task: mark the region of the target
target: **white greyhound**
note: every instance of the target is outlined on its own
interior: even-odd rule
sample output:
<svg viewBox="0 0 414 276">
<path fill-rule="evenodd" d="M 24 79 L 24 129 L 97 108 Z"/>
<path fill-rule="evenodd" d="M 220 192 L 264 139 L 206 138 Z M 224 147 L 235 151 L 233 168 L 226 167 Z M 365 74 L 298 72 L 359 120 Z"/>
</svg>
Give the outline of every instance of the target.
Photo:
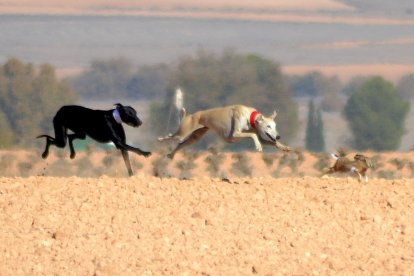
<svg viewBox="0 0 414 276">
<path fill-rule="evenodd" d="M 274 146 L 285 151 L 291 151 L 290 147 L 286 146 L 279 142 L 280 137 L 276 129 L 276 124 L 274 120 L 277 114 L 275 110 L 271 116 L 266 117 L 253 108 L 242 105 L 234 105 L 230 106 L 199 111 L 193 114 L 186 116 L 184 108 L 181 114 L 181 122 L 177 132 L 173 135 L 158 138 L 159 141 L 164 141 L 173 140 L 179 143 L 173 151 L 167 155 L 172 159 L 177 151 L 183 147 L 197 142 L 209 129 L 213 130 L 228 143 L 236 142 L 243 138 L 249 138 L 253 139 L 257 151 L 262 152 L 261 142 L 265 144 Z"/>
</svg>

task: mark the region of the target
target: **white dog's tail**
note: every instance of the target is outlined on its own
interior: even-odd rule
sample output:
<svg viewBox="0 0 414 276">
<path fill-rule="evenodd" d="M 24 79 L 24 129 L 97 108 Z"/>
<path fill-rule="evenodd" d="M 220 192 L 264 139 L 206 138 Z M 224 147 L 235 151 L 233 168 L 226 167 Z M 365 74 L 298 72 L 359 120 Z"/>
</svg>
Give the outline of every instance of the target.
<svg viewBox="0 0 414 276">
<path fill-rule="evenodd" d="M 184 107 L 184 95 L 181 89 L 181 88 L 178 87 L 176 90 L 175 95 L 175 102 L 174 104 L 176 109 L 179 113 L 179 123 L 181 123 L 182 119 L 185 117 L 186 113 L 186 111 Z"/>
<path fill-rule="evenodd" d="M 338 154 L 334 153 L 332 153 L 331 156 L 334 160 L 338 160 L 339 158 Z"/>
<path fill-rule="evenodd" d="M 186 111 L 184 107 L 182 107 L 180 111 L 179 118 L 180 124 L 181 122 L 186 115 Z"/>
<path fill-rule="evenodd" d="M 183 93 L 181 89 L 182 88 L 177 88 L 175 92 L 175 100 L 174 104 L 177 110 L 181 110 L 182 109 L 184 104 L 183 101 Z"/>
</svg>

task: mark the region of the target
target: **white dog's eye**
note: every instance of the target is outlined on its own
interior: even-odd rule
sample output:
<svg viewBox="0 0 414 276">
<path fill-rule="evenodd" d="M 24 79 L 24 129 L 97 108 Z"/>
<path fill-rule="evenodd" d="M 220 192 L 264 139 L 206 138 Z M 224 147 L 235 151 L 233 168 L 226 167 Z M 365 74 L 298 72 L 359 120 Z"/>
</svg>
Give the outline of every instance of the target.
<svg viewBox="0 0 414 276">
<path fill-rule="evenodd" d="M 270 129 L 272 127 L 269 125 L 267 125 L 267 128 Z"/>
</svg>

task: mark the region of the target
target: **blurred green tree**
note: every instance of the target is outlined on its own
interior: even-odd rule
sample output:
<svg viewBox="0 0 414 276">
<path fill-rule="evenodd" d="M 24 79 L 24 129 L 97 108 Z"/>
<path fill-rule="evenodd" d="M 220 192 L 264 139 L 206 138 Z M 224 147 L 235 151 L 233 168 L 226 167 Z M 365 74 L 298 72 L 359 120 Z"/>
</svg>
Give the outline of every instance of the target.
<svg viewBox="0 0 414 276">
<path fill-rule="evenodd" d="M 293 96 L 297 97 L 310 96 L 319 96 L 320 92 L 321 86 L 324 81 L 325 76 L 321 73 L 317 71 L 315 71 L 302 75 L 295 75 L 289 77 L 289 84 L 293 92 Z"/>
<path fill-rule="evenodd" d="M 3 148 L 8 148 L 14 144 L 14 134 L 5 114 L 3 113 L 5 112 L 0 112 L 0 148 L 5 149 Z"/>
<path fill-rule="evenodd" d="M 65 104 L 70 104 L 74 103 L 76 96 L 75 92 L 64 82 L 59 81 L 56 76 L 54 67 L 48 64 L 44 64 L 39 67 L 38 71 L 39 73 L 33 81 L 33 88 L 32 93 L 38 100 L 38 106 L 33 107 L 38 117 L 36 120 L 39 124 L 42 131 L 46 131 L 52 128 L 51 127 L 52 117 L 61 106 Z"/>
<path fill-rule="evenodd" d="M 156 99 L 164 99 L 167 83 L 169 70 L 169 66 L 162 64 L 158 65 L 144 66 L 138 68 L 137 72 L 134 73 L 131 78 L 128 82 L 127 87 L 128 98 L 135 99 L 147 99 L 151 100 Z"/>
<path fill-rule="evenodd" d="M 42 65 L 37 69 L 31 64 L 25 64 L 17 59 L 13 58 L 7 61 L 0 69 L 0 110 L 2 114 L 1 125 L 2 123 L 1 132 L 6 132 L 11 134 L 2 133 L 3 138 L 7 136 L 7 140 L 12 137 L 13 145 L 26 146 L 34 144 L 35 136 L 52 128 L 51 120 L 54 114 L 61 105 L 73 103 L 75 99 L 75 93 L 67 86 L 56 79 L 54 68 L 50 65 L 46 64 Z M 3 147 L 10 146 L 10 143 L 3 143 Z"/>
<path fill-rule="evenodd" d="M 369 79 L 360 86 L 355 89 L 350 96 L 344 109 L 344 113 L 353 134 L 353 146 L 359 150 L 375 150 L 379 151 L 390 150 L 396 150 L 400 144 L 402 135 L 404 134 L 404 124 L 406 116 L 409 110 L 409 103 L 401 99 L 397 94 L 393 84 L 377 76 Z"/>
<path fill-rule="evenodd" d="M 90 99 L 93 98 L 122 98 L 127 96 L 127 85 L 133 73 L 133 66 L 131 62 L 124 58 L 114 58 L 107 60 L 95 60 L 91 62 L 90 69 L 78 76 L 70 78 L 67 80 L 76 91 L 79 91 L 79 96 Z"/>
<path fill-rule="evenodd" d="M 76 91 L 79 91 L 79 96 L 86 99 L 126 99 L 152 99 L 164 97 L 165 93 L 168 76 L 168 66 L 162 64 L 158 65 L 144 66 L 137 68 L 126 58 L 115 58 L 107 60 L 96 60 L 92 62 L 90 68 L 86 71 L 77 76 L 68 78 L 67 81 Z"/>
<path fill-rule="evenodd" d="M 181 59 L 175 70 L 171 70 L 171 75 L 167 90 L 165 102 L 152 105 L 150 118 L 156 134 L 164 134 L 175 130 L 176 126 L 169 125 L 165 118 L 176 117 L 175 111 L 172 107 L 176 88 L 181 87 L 185 94 L 185 106 L 188 114 L 199 110 L 234 104 L 242 104 L 254 107 L 266 115 L 277 109 L 278 113 L 277 122 L 282 139 L 287 141 L 295 135 L 298 127 L 298 108 L 291 96 L 291 92 L 285 82 L 279 65 L 271 61 L 256 55 L 239 55 L 227 50 L 220 57 L 213 53 L 200 51 L 196 57 L 186 57 Z"/>
<path fill-rule="evenodd" d="M 349 81 L 345 84 L 342 90 L 342 94 L 344 94 L 347 98 L 358 88 L 370 78 L 366 76 L 355 76 Z"/>
<path fill-rule="evenodd" d="M 337 76 L 334 76 L 330 77 L 325 77 L 324 80 L 321 85 L 321 96 L 322 94 L 321 109 L 324 111 L 329 112 L 338 111 L 342 110 L 342 109 L 344 105 L 344 101 L 340 97 L 342 89 L 342 85 Z"/>
<path fill-rule="evenodd" d="M 325 149 L 325 142 L 323 132 L 323 124 L 322 115 L 320 109 L 315 110 L 315 106 L 313 100 L 310 100 L 308 106 L 308 118 L 306 131 L 305 144 L 307 150 L 315 152 L 323 152 Z"/>
<path fill-rule="evenodd" d="M 410 74 L 402 77 L 399 81 L 397 85 L 397 91 L 398 95 L 402 97 L 404 99 L 409 100 L 414 99 L 414 74 Z"/>
<path fill-rule="evenodd" d="M 322 72 L 315 71 L 302 75 L 296 76 L 292 76 L 288 77 L 288 81 L 291 88 L 295 97 L 303 97 L 307 96 L 316 97 L 322 97 L 321 106 L 322 110 L 329 112 L 334 111 L 339 111 L 343 106 L 343 102 L 340 97 L 342 85 L 338 77 L 334 76 L 331 77 L 323 75 Z"/>
</svg>

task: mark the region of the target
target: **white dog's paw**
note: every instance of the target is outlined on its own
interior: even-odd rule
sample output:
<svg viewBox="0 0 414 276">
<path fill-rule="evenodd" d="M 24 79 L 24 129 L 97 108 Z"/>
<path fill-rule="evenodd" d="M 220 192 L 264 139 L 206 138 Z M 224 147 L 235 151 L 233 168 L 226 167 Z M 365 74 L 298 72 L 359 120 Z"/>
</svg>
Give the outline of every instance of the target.
<svg viewBox="0 0 414 276">
<path fill-rule="evenodd" d="M 262 146 L 260 145 L 258 146 L 256 146 L 256 151 L 261 152 L 263 151 Z"/>
<path fill-rule="evenodd" d="M 278 141 L 276 141 L 275 146 L 279 149 L 283 151 L 289 152 L 293 149 L 292 148 L 283 144 Z"/>
</svg>

